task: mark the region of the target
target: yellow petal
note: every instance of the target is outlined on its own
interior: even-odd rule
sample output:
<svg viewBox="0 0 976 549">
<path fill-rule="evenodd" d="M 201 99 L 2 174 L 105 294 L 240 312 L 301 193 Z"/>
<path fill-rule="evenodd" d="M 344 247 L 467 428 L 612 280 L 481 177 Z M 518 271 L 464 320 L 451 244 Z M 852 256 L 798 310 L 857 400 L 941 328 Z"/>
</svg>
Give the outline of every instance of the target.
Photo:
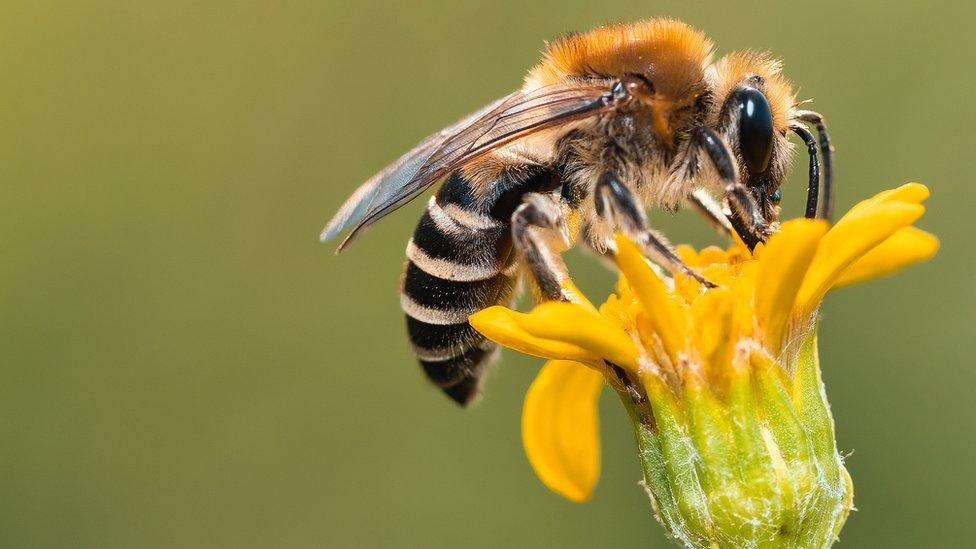
<svg viewBox="0 0 976 549">
<path fill-rule="evenodd" d="M 726 250 L 716 246 L 709 246 L 702 249 L 699 253 L 699 261 L 702 266 L 706 266 L 717 263 L 722 264 L 727 263 L 730 255 L 730 253 Z"/>
<path fill-rule="evenodd" d="M 754 338 L 756 326 L 756 317 L 753 302 L 759 267 L 759 261 L 748 261 L 736 265 L 734 269 L 736 273 L 733 278 L 729 281 L 728 286 L 735 297 L 733 301 L 733 330 L 737 338 Z"/>
<path fill-rule="evenodd" d="M 674 273 L 672 278 L 674 287 L 674 294 L 679 297 L 687 304 L 693 303 L 701 294 L 701 284 L 691 276 L 678 272 L 680 273 Z"/>
<path fill-rule="evenodd" d="M 591 353 L 580 347 L 563 341 L 551 340 L 531 334 L 521 327 L 518 320 L 528 315 L 500 306 L 493 306 L 475 313 L 469 317 L 469 322 L 476 330 L 489 339 L 504 346 L 529 355 L 545 358 L 563 359 L 591 363 L 600 363 L 600 359 Z"/>
<path fill-rule="evenodd" d="M 801 286 L 794 309 L 794 314 L 802 317 L 808 315 L 818 306 L 824 295 L 848 266 L 903 227 L 909 225 L 920 217 L 924 212 L 924 207 L 918 204 L 899 202 L 876 203 L 854 217 L 845 217 L 844 223 L 839 223 L 823 237 L 813 262 L 808 271 Z"/>
<path fill-rule="evenodd" d="M 890 274 L 910 264 L 928 259 L 935 255 L 939 247 L 939 240 L 933 235 L 914 227 L 903 227 L 888 238 L 845 269 L 836 281 L 833 287 L 851 284 Z"/>
<path fill-rule="evenodd" d="M 788 323 L 796 297 L 822 237 L 828 230 L 827 222 L 803 219 L 797 219 L 783 223 L 779 232 L 771 237 L 763 252 L 755 289 L 755 314 L 764 331 L 767 349 L 775 356 L 779 354 L 782 337 Z"/>
<path fill-rule="evenodd" d="M 697 267 L 699 264 L 699 258 L 698 253 L 692 246 L 685 244 L 680 244 L 675 247 L 675 250 L 680 259 L 687 265 L 691 267 Z"/>
<path fill-rule="evenodd" d="M 722 377 L 725 364 L 729 363 L 736 339 L 733 332 L 733 320 L 734 294 L 730 289 L 721 287 L 710 290 L 695 300 L 690 309 L 692 324 L 695 328 L 691 333 L 700 357 L 708 367 L 709 376 L 714 380 Z"/>
<path fill-rule="evenodd" d="M 685 345 L 688 322 L 688 315 L 647 262 L 634 243 L 621 234 L 616 239 L 618 251 L 616 259 L 618 266 L 627 278 L 628 283 L 641 303 L 652 328 L 658 335 L 671 358 L 676 360 L 678 353 Z M 704 261 L 706 249 L 701 252 Z"/>
<path fill-rule="evenodd" d="M 565 295 L 573 302 L 589 309 L 593 311 L 597 311 L 596 307 L 593 305 L 579 289 L 572 280 L 568 278 L 561 282 L 561 286 Z"/>
<path fill-rule="evenodd" d="M 927 187 L 919 183 L 908 183 L 894 189 L 883 191 L 868 199 L 866 199 L 856 204 L 838 221 L 838 225 L 844 222 L 845 219 L 850 219 L 859 215 L 873 207 L 883 203 L 887 203 L 900 202 L 914 204 L 919 204 L 926 200 L 930 194 Z"/>
<path fill-rule="evenodd" d="M 522 329 L 529 334 L 538 338 L 560 341 L 587 350 L 592 354 L 634 371 L 637 369 L 637 349 L 629 335 L 623 330 L 598 313 L 576 303 L 556 302 L 551 301 L 538 304 L 529 315 L 520 315 L 514 319 Z"/>
<path fill-rule="evenodd" d="M 604 380 L 601 374 L 575 362 L 555 360 L 544 365 L 529 389 L 525 399 L 522 418 L 522 439 L 526 454 L 536 474 L 548 488 L 572 501 L 581 502 L 589 498 L 598 480 L 600 465 L 599 430 L 597 403 Z"/>
</svg>

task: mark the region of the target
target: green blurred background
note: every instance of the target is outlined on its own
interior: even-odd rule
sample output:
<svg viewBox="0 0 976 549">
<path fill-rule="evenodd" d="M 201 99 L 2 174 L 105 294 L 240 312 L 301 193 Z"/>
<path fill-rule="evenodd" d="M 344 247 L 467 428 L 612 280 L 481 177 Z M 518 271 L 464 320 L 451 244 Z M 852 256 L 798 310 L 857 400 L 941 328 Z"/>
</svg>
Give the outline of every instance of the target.
<svg viewBox="0 0 976 549">
<path fill-rule="evenodd" d="M 826 383 L 856 488 L 856 511 L 841 539 L 849 547 L 951 547 L 970 541 L 976 500 L 974 251 L 972 30 L 973 7 L 966 3 L 768 2 L 440 2 L 392 5 L 359 2 L 7 1 L 0 4 L 0 514 L 1 547 L 666 547 L 642 490 L 627 421 L 614 398 L 603 399 L 604 476 L 592 502 L 581 505 L 564 502 L 536 481 L 520 448 L 520 402 L 539 362 L 507 353 L 478 407 L 462 412 L 426 383 L 407 346 L 396 292 L 406 239 L 423 207 L 418 201 L 385 221 L 341 258 L 316 240 L 322 225 L 355 186 L 423 136 L 516 87 L 547 37 L 606 23 L 667 13 L 707 30 L 723 52 L 738 48 L 770 49 L 786 59 L 788 74 L 828 117 L 837 146 L 839 210 L 882 188 L 920 179 L 934 190 L 922 226 L 939 234 L 944 246 L 936 260 L 874 284 L 839 291 L 828 298 L 821 340 Z M 585 255 L 574 255 L 571 263 L 582 286 L 597 295 L 608 290 L 613 277 Z M 709 242 L 709 230 L 695 217 L 680 215 L 659 222 L 676 241 Z M 785 190 L 786 202 L 797 213 L 805 186 L 801 164 Z"/>
</svg>

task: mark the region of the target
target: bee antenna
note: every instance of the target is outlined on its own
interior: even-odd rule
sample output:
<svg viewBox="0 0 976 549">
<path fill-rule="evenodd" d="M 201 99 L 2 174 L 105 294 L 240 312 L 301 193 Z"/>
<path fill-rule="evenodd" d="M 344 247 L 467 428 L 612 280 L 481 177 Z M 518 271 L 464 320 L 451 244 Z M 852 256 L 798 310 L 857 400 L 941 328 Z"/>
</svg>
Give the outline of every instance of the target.
<svg viewBox="0 0 976 549">
<path fill-rule="evenodd" d="M 834 149 L 830 140 L 822 114 L 812 111 L 797 111 L 796 116 L 799 120 L 813 124 L 817 130 L 819 141 L 819 147 L 823 165 L 823 189 L 820 204 L 820 218 L 832 221 L 833 213 L 833 155 Z"/>
<path fill-rule="evenodd" d="M 808 186 L 805 217 L 811 219 L 817 217 L 820 194 L 820 166 L 817 154 L 817 143 L 812 133 L 803 124 L 793 124 L 790 129 L 806 144 L 809 157 Z"/>
</svg>

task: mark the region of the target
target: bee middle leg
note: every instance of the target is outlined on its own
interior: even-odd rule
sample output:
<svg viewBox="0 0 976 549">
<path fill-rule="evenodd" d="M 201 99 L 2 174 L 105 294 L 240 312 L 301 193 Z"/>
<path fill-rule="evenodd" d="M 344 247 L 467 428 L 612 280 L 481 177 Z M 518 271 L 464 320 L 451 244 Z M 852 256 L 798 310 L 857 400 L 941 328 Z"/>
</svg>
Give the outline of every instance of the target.
<svg viewBox="0 0 976 549">
<path fill-rule="evenodd" d="M 522 202 L 512 214 L 511 225 L 514 246 L 529 269 L 543 300 L 570 301 L 571 297 L 567 292 L 565 282 L 569 280 L 569 272 L 560 254 L 569 247 L 569 237 L 564 215 L 557 198 L 551 195 L 538 193 L 528 193 L 523 197 Z"/>
<path fill-rule="evenodd" d="M 705 287 L 711 288 L 716 286 L 703 277 L 683 262 L 664 237 L 649 227 L 643 205 L 639 202 L 630 189 L 611 173 L 607 172 L 598 181 L 594 194 L 596 215 L 613 227 L 621 231 L 634 241 L 648 257 L 671 272 L 680 272 L 693 278 Z"/>
</svg>

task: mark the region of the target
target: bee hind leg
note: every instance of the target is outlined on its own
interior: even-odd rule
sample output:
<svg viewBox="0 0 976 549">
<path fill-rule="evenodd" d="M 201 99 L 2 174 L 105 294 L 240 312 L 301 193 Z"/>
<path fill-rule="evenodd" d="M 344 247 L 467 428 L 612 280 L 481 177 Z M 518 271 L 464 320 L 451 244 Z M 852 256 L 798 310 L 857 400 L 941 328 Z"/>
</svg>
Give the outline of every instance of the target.
<svg viewBox="0 0 976 549">
<path fill-rule="evenodd" d="M 595 207 L 597 216 L 632 239 L 649 258 L 671 272 L 680 272 L 693 278 L 705 287 L 712 288 L 716 286 L 684 263 L 663 236 L 649 228 L 643 206 L 636 198 L 629 188 L 611 173 L 607 172 L 598 181 L 595 192 Z"/>
</svg>

